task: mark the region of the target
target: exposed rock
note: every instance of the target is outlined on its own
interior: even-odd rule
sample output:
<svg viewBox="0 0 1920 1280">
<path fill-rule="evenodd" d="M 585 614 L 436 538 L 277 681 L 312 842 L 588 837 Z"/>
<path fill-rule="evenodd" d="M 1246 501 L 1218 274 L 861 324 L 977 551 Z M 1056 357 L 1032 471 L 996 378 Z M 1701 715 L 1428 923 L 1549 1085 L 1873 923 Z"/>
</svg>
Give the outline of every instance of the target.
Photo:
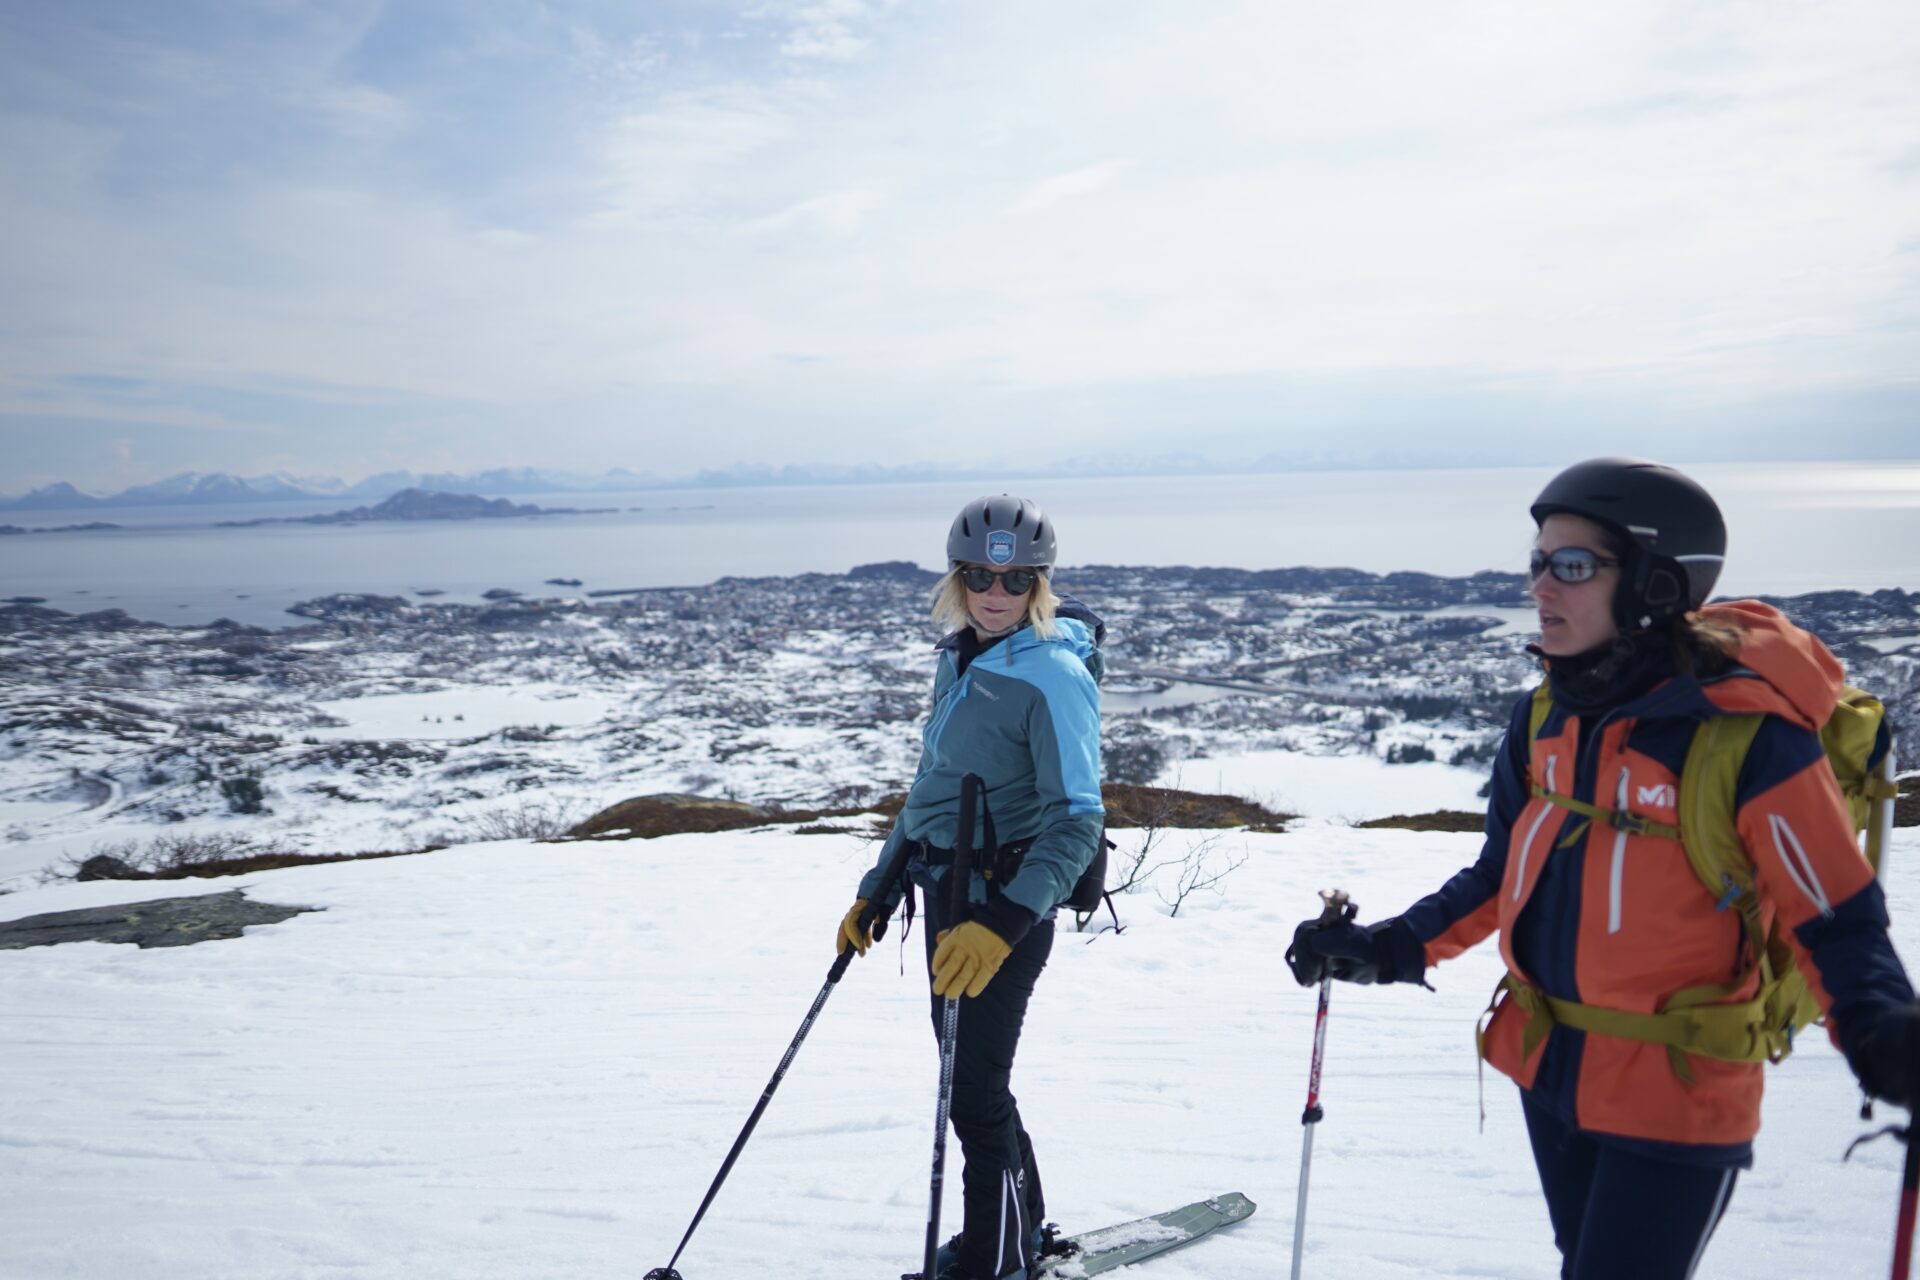
<svg viewBox="0 0 1920 1280">
<path fill-rule="evenodd" d="M 138 870 L 123 860 L 106 854 L 97 854 L 84 860 L 75 871 L 74 879 L 81 881 L 108 880 L 131 880 L 148 878 L 147 874 Z"/>
<path fill-rule="evenodd" d="M 276 923 L 318 908 L 280 906 L 250 902 L 239 889 L 212 895 L 153 900 L 122 905 L 43 914 L 0 924 L 0 949 L 19 949 L 70 942 L 91 941 L 134 944 L 143 948 L 191 945 L 202 941 L 239 938 L 248 926 Z"/>
</svg>

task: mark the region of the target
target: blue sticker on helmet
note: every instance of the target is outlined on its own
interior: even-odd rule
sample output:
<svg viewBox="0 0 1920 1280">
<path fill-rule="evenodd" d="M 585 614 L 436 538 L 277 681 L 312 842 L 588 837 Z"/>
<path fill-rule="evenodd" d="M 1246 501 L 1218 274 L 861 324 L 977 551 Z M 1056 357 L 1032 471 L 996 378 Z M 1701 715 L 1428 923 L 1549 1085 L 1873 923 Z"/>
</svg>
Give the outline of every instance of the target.
<svg viewBox="0 0 1920 1280">
<path fill-rule="evenodd" d="M 994 531 L 988 534 L 986 542 L 986 557 L 994 565 L 1008 565 L 1013 558 L 1015 547 L 1015 535 L 1007 531 Z"/>
</svg>

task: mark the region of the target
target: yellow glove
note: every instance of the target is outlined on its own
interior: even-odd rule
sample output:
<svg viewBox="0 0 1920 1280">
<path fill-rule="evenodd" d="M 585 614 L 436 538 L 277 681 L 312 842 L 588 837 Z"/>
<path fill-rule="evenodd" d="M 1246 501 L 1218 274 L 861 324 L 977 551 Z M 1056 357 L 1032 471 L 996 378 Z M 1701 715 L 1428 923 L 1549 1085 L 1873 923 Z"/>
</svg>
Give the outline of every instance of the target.
<svg viewBox="0 0 1920 1280">
<path fill-rule="evenodd" d="M 863 956 L 872 944 L 870 931 L 860 929 L 859 918 L 868 905 L 868 900 L 860 898 L 853 903 L 836 930 L 836 955 L 844 952 L 850 944 Z"/>
<path fill-rule="evenodd" d="M 954 928 L 941 933 L 932 959 L 932 994 L 941 998 L 978 997 L 1010 953 L 1011 947 L 1001 936 L 978 922 L 966 921 Z"/>
</svg>

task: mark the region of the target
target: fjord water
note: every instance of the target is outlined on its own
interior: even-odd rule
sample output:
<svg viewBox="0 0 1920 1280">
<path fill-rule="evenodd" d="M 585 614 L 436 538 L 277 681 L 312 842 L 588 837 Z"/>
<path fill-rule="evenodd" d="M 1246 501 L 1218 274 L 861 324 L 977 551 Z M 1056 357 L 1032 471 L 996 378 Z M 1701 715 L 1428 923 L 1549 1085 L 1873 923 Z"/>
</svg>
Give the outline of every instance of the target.
<svg viewBox="0 0 1920 1280">
<path fill-rule="evenodd" d="M 104 520 L 123 529 L 0 537 L 0 597 L 35 596 L 69 612 L 120 607 L 135 616 L 185 625 L 224 617 L 268 627 L 299 623 L 284 609 L 300 600 L 344 590 L 403 596 L 430 589 L 450 601 L 472 601 L 493 587 L 534 595 L 570 594 L 545 579 L 579 578 L 582 591 L 699 584 L 721 577 L 831 572 L 886 559 L 939 567 L 950 513 L 984 490 L 1004 489 L 1039 500 L 1059 524 L 1064 587 L 1075 564 L 1205 565 L 1262 568 L 1307 565 L 1456 574 L 1521 567 L 1532 528 L 1526 508 L 1554 468 L 1301 471 L 1269 474 L 1019 478 L 882 484 L 665 489 L 645 492 L 516 495 L 515 501 L 615 511 L 521 519 L 220 528 L 213 522 L 316 514 L 354 505 L 337 500 L 210 507 L 97 508 L 9 513 L 0 520 L 32 528 Z M 1719 498 L 1733 534 L 1721 594 L 1790 594 L 1831 588 L 1920 590 L 1920 462 L 1703 464 L 1686 467 Z"/>
</svg>

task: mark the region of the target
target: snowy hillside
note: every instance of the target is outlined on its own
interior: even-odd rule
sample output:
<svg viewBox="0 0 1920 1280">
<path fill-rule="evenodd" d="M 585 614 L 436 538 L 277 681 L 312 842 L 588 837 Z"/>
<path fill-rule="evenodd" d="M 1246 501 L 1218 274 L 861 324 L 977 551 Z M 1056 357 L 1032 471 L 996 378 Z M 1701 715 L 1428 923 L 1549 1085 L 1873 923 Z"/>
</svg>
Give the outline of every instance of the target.
<svg viewBox="0 0 1920 1280">
<path fill-rule="evenodd" d="M 325 908 L 237 939 L 163 951 L 85 943 L 0 953 L 0 1005 L 8 1030 L 0 1071 L 0 1201 L 7 1277 L 298 1280 L 632 1278 L 665 1261 L 828 969 L 830 933 L 870 852 L 852 837 L 753 832 L 592 845 L 487 844 L 398 859 L 283 870 L 245 878 L 252 899 Z M 1051 1216 L 1070 1229 L 1101 1225 L 1234 1188 L 1260 1202 L 1257 1216 L 1212 1241 L 1139 1268 L 1143 1280 L 1267 1280 L 1286 1271 L 1313 1000 L 1287 977 L 1279 955 L 1321 886 L 1348 887 L 1368 918 L 1396 911 L 1474 855 L 1476 837 L 1365 831 L 1313 820 L 1284 835 L 1225 834 L 1219 850 L 1251 855 L 1218 895 L 1190 898 L 1175 917 L 1152 890 L 1121 899 L 1124 934 L 1061 935 L 1035 999 L 1015 1085 L 1039 1148 Z M 1548 1277 L 1557 1266 L 1512 1087 L 1488 1075 L 1486 1133 L 1478 1133 L 1472 1026 L 1498 974 L 1491 946 L 1437 971 L 1438 989 L 1337 989 L 1309 1211 L 1308 1274 L 1331 1277 Z M 679 1265 L 689 1280 L 888 1280 L 915 1264 L 923 1228 L 935 1069 L 916 931 L 905 953 L 886 941 L 841 983 L 747 1152 Z M 1900 1152 L 1884 1142 L 1841 1164 L 1859 1101 L 1839 1056 L 1817 1037 L 1771 1076 L 1757 1169 L 1742 1178 L 1701 1277 L 1874 1275 L 1887 1266 Z M 224 882 L 59 884 L 0 896 L 0 918 L 234 887 Z M 1897 832 L 1890 877 L 1895 908 L 1920 901 L 1920 831 Z M 1896 921 L 1902 952 L 1920 957 L 1920 911 Z"/>
</svg>

